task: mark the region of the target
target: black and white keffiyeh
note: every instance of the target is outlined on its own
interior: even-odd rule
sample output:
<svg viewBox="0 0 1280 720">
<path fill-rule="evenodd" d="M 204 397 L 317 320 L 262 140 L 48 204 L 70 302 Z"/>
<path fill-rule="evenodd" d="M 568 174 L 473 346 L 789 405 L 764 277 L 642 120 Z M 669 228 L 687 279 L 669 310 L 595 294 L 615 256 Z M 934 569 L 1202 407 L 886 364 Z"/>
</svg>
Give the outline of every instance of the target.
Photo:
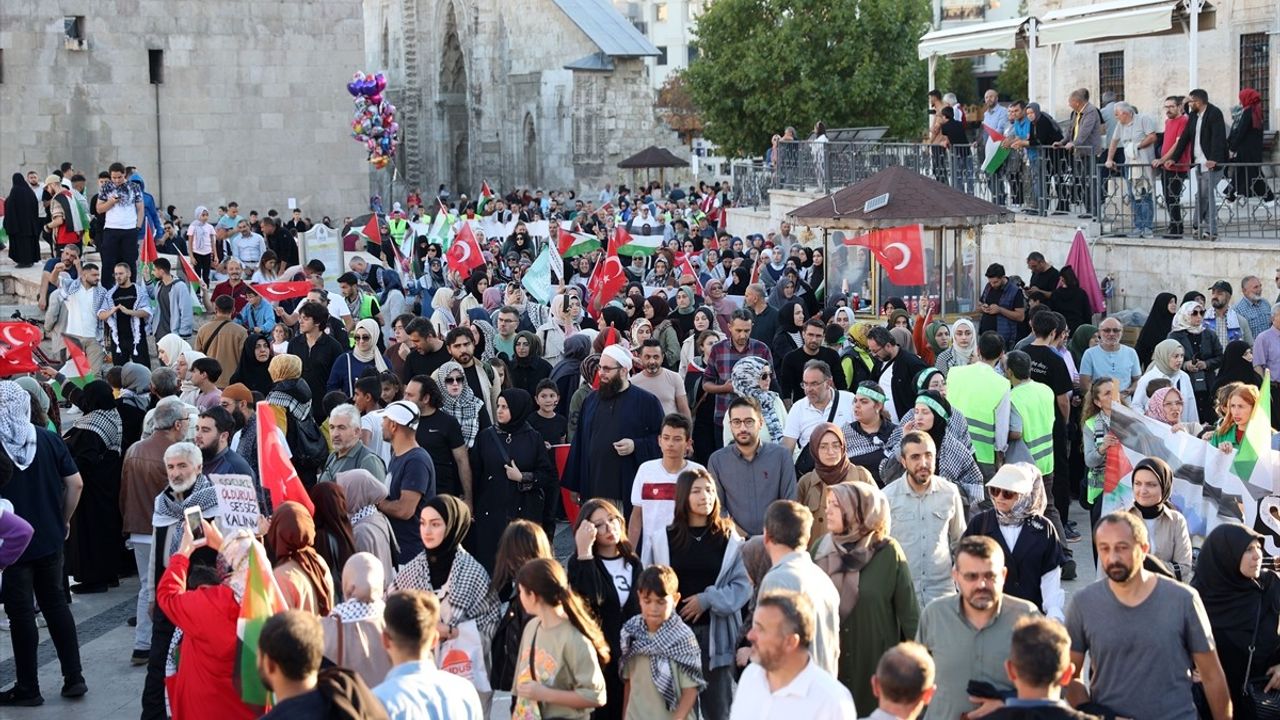
<svg viewBox="0 0 1280 720">
<path fill-rule="evenodd" d="M 481 564 L 463 548 L 458 547 L 449 575 L 443 585 L 436 587 L 432 583 L 426 552 L 421 552 L 407 563 L 400 567 L 389 591 L 415 589 L 433 592 L 444 606 L 446 602 L 452 609 L 447 623 L 451 628 L 469 620 L 475 620 L 483 637 L 492 638 L 501 614 L 501 608 L 496 599 L 488 591 L 490 576 Z"/>
<path fill-rule="evenodd" d="M 173 526 L 184 520 L 184 512 L 187 508 L 199 506 L 206 518 L 217 512 L 218 505 L 216 492 L 212 482 L 202 473 L 191 488 L 185 494 L 180 504 L 174 496 L 172 489 L 167 487 L 157 495 L 154 503 L 152 525 L 157 528 Z M 181 532 L 168 532 L 166 556 L 171 555 L 176 551 L 181 539 Z"/>
<path fill-rule="evenodd" d="M 349 599 L 334 606 L 329 615 L 336 616 L 344 623 L 352 622 L 371 617 L 381 617 L 385 603 L 380 602 L 368 603 L 353 599 Z"/>
<path fill-rule="evenodd" d="M 378 512 L 376 506 L 372 505 L 367 505 L 359 509 L 349 515 L 350 522 L 353 527 Z"/>
<path fill-rule="evenodd" d="M 674 612 L 654 633 L 650 633 L 642 615 L 634 616 L 624 623 L 620 635 L 622 658 L 619 667 L 624 667 L 631 658 L 638 656 L 649 656 L 652 677 L 668 711 L 674 710 L 680 699 L 672 666 L 676 665 L 696 682 L 700 690 L 707 685 L 702 675 L 700 649 L 693 631 Z"/>
<path fill-rule="evenodd" d="M 936 467 L 935 474 L 951 480 L 963 494 L 968 505 L 979 502 L 985 498 L 982 475 L 974 457 L 967 429 L 967 421 L 959 411 L 952 407 L 952 413 L 946 428 L 943 446 L 936 451 Z M 901 476 L 903 470 L 899 457 L 904 425 L 914 419 L 915 412 L 913 408 L 902 416 L 901 422 L 890 435 L 885 448 L 886 456 L 881 465 L 881 476 L 886 483 Z"/>
<path fill-rule="evenodd" d="M 113 408 L 109 410 L 94 410 L 84 415 L 73 423 L 73 427 L 89 431 L 99 436 L 108 448 L 117 453 L 121 453 L 123 427 L 121 417 L 117 409 Z"/>
<path fill-rule="evenodd" d="M 443 391 L 443 402 L 441 410 L 458 421 L 467 447 L 472 447 L 479 431 L 479 414 L 484 405 L 484 401 L 476 396 L 465 379 L 465 372 L 460 364 L 455 361 L 448 361 L 435 371 L 434 378 Z M 464 378 L 459 395 L 453 396 L 446 389 L 445 379 L 453 372 L 462 373 Z M 482 373 L 482 369 L 476 368 Z"/>
</svg>

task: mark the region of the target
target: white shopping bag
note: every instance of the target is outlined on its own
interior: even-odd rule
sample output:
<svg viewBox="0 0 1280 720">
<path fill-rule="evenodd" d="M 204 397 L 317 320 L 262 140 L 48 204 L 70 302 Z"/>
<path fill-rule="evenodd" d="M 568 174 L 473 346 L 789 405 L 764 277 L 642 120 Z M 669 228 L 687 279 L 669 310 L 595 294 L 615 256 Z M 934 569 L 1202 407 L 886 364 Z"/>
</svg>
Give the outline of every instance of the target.
<svg viewBox="0 0 1280 720">
<path fill-rule="evenodd" d="M 442 670 L 464 678 L 471 682 L 478 692 L 484 693 L 492 690 L 486 667 L 484 651 L 481 636 L 476 621 L 471 620 L 461 623 L 456 629 L 458 634 L 456 638 L 440 643 L 436 654 L 438 667 Z"/>
</svg>

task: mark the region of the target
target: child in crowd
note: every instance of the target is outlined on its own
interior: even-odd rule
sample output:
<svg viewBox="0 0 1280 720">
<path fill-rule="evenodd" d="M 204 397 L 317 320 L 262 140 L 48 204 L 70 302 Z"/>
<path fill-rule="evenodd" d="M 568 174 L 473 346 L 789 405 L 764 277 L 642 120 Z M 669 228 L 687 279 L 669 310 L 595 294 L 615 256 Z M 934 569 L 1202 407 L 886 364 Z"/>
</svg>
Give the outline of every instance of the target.
<svg viewBox="0 0 1280 720">
<path fill-rule="evenodd" d="M 547 379 L 543 379 L 536 385 L 534 398 L 537 405 L 537 412 L 529 416 L 529 423 L 541 434 L 548 446 L 567 443 L 568 431 L 568 418 L 556 412 L 560 397 L 558 388 L 554 381 Z"/>
<path fill-rule="evenodd" d="M 643 571 L 635 589 L 639 596 L 641 613 L 626 622 L 621 632 L 622 674 L 625 682 L 624 701 L 624 718 L 637 720 L 655 718 L 698 718 L 698 692 L 705 683 L 702 677 L 699 645 L 692 631 L 674 611 L 680 599 L 677 574 L 669 566 L 653 565 Z"/>
<path fill-rule="evenodd" d="M 199 392 L 194 401 L 197 408 L 201 412 L 220 405 L 221 391 L 215 384 L 222 374 L 222 368 L 216 359 L 208 357 L 202 357 L 192 362 L 189 377 L 190 381 Z"/>
<path fill-rule="evenodd" d="M 631 535 L 640 541 L 640 559 L 646 566 L 653 563 L 655 543 L 665 546 L 666 529 L 674 519 L 676 482 L 679 475 L 687 470 L 703 470 L 703 466 L 686 459 L 692 448 L 692 424 L 686 416 L 674 413 L 664 417 L 658 440 L 662 458 L 643 462 L 637 470 L 631 496 L 632 510 L 629 525 Z"/>
</svg>

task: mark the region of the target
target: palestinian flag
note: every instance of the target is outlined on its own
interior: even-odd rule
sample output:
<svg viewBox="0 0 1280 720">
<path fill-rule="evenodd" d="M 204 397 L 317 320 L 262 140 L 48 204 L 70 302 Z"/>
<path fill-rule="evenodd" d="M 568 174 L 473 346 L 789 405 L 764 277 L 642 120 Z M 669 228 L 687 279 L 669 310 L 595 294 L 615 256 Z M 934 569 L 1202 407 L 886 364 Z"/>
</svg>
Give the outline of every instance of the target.
<svg viewBox="0 0 1280 720">
<path fill-rule="evenodd" d="M 568 258 L 576 257 L 600 249 L 599 238 L 592 234 L 577 232 L 572 232 L 561 227 L 558 238 L 558 251 L 561 257 Z"/>
<path fill-rule="evenodd" d="M 151 280 L 154 276 L 154 263 L 158 256 L 158 251 L 155 242 L 154 233 L 151 225 L 147 222 L 144 232 L 144 239 L 139 252 L 140 274 L 140 282 L 146 282 Z"/>
<path fill-rule="evenodd" d="M 1232 462 L 1232 471 L 1247 484 L 1257 487 L 1269 493 L 1275 493 L 1277 477 L 1280 473 L 1280 457 L 1271 448 L 1271 379 L 1269 369 L 1264 375 L 1259 398 L 1253 409 L 1251 416 L 1245 428 L 1244 436 L 1239 449 Z"/>
<path fill-rule="evenodd" d="M 483 181 L 479 195 L 479 199 L 476 210 L 476 215 L 482 217 L 485 213 L 487 206 L 491 204 L 496 198 L 487 181 Z"/>
<path fill-rule="evenodd" d="M 356 234 L 362 237 L 368 242 L 380 245 L 382 244 L 382 237 L 378 217 L 376 213 L 371 215 L 369 220 L 363 228 L 357 229 L 353 228 Z"/>
<path fill-rule="evenodd" d="M 65 376 L 68 382 L 81 388 L 97 378 L 92 371 L 90 363 L 83 349 L 78 342 L 64 335 L 63 339 L 68 355 L 68 361 L 60 370 L 61 374 Z M 65 399 L 62 385 L 56 382 L 54 388 L 56 396 Z"/>
<path fill-rule="evenodd" d="M 629 231 L 618 225 L 615 229 L 613 245 L 619 255 L 633 256 L 638 255 L 648 256 L 656 253 L 661 246 L 663 238 L 663 226 L 657 223 L 640 225 L 633 223 Z"/>
<path fill-rule="evenodd" d="M 72 187 L 67 189 L 71 207 L 71 216 L 70 220 L 76 233 L 84 237 L 88 231 L 91 220 L 91 216 L 88 199 Z"/>
<path fill-rule="evenodd" d="M 430 240 L 441 245 L 443 251 L 448 251 L 452 238 L 452 227 L 458 221 L 455 217 L 451 215 L 446 207 L 441 203 L 439 212 L 434 219 L 429 231 L 428 236 Z"/>
<path fill-rule="evenodd" d="M 1010 153 L 1010 149 L 1000 144 L 1004 141 L 1005 136 L 984 123 L 983 128 L 987 135 L 985 154 L 986 160 L 982 169 L 985 174 L 994 175 L 1003 165 Z"/>
<path fill-rule="evenodd" d="M 200 292 L 202 285 L 200 277 L 184 254 L 178 254 L 177 256 L 187 281 L 190 283 L 193 295 L 193 300 L 192 305 L 194 314 L 203 314 L 205 310 Z"/>
<path fill-rule="evenodd" d="M 257 666 L 258 644 L 263 626 L 268 618 L 287 609 L 285 599 L 276 582 L 262 545 L 255 540 L 248 557 L 248 570 L 237 623 L 237 659 L 235 664 L 233 681 L 243 703 L 252 707 L 257 714 L 265 713 L 271 705 L 272 695 L 261 682 Z"/>
</svg>

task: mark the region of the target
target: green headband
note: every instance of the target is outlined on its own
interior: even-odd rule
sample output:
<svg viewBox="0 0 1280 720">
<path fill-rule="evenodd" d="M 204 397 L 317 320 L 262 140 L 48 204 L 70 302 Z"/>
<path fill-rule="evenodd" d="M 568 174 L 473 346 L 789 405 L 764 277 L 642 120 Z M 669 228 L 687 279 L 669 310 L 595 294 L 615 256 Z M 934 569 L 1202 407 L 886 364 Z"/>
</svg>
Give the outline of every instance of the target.
<svg viewBox="0 0 1280 720">
<path fill-rule="evenodd" d="M 926 395 L 922 395 L 916 398 L 916 403 L 924 405 L 932 409 L 934 413 L 939 415 L 945 420 L 949 420 L 950 414 L 942 405 L 932 398 Z"/>
<path fill-rule="evenodd" d="M 859 386 L 855 392 L 855 395 L 861 396 L 883 404 L 887 401 L 887 397 L 882 393 L 873 389 Z"/>
<path fill-rule="evenodd" d="M 931 379 L 934 375 L 941 375 L 941 372 L 935 368 L 931 368 L 923 371 L 917 383 L 917 389 L 922 391 L 926 389 Z"/>
</svg>

